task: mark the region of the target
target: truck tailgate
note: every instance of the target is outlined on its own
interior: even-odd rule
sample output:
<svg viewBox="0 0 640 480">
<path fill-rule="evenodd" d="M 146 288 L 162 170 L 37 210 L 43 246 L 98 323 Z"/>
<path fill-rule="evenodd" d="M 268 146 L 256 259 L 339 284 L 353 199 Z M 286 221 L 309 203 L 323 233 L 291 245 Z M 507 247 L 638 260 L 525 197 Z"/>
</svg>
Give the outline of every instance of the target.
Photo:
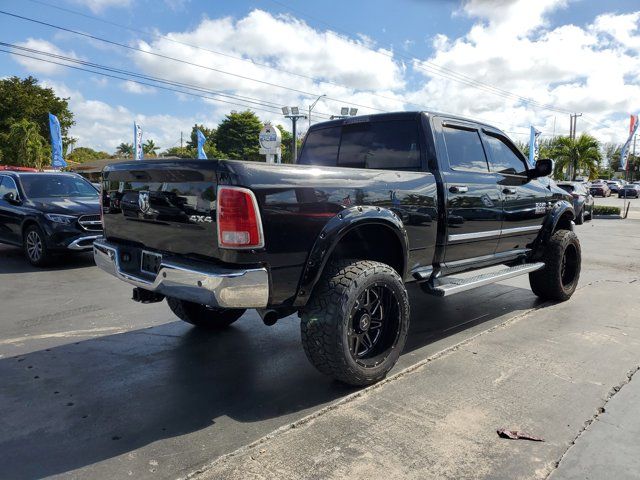
<svg viewBox="0 0 640 480">
<path fill-rule="evenodd" d="M 107 167 L 103 173 L 103 209 L 105 237 L 143 246 L 152 249 L 193 256 L 215 257 L 217 252 L 217 243 L 215 225 L 215 200 L 219 162 L 198 160 L 152 160 L 117 164 Z"/>
</svg>

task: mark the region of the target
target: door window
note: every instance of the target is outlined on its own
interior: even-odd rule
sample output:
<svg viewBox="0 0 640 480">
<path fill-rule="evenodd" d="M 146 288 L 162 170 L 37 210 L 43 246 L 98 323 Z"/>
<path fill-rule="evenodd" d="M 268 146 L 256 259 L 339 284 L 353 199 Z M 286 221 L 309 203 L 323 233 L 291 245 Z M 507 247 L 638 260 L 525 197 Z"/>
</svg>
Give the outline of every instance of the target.
<svg viewBox="0 0 640 480">
<path fill-rule="evenodd" d="M 485 173 L 489 172 L 486 157 L 478 131 L 474 129 L 466 129 L 448 126 L 444 126 L 443 130 L 450 166 L 452 170 Z"/>
<path fill-rule="evenodd" d="M 526 168 L 525 161 L 518 154 L 513 146 L 508 144 L 502 139 L 489 133 L 485 137 L 487 146 L 490 154 L 490 158 L 491 170 L 502 174 L 513 175 L 526 175 Z"/>
<path fill-rule="evenodd" d="M 13 191 L 15 198 L 18 198 L 18 192 L 17 187 L 14 181 L 11 177 L 7 176 L 2 176 L 0 179 L 0 198 L 2 198 L 8 193 Z"/>
</svg>

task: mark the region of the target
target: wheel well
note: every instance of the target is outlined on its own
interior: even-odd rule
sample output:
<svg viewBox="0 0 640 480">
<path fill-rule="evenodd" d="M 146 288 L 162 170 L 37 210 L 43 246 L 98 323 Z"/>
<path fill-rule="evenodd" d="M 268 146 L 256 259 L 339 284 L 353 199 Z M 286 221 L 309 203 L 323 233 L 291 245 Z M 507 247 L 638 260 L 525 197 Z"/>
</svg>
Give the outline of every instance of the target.
<svg viewBox="0 0 640 480">
<path fill-rule="evenodd" d="M 37 221 L 33 220 L 26 220 L 23 224 L 21 228 L 21 232 L 23 237 L 26 230 L 29 226 L 34 225 L 38 226 L 38 225 Z"/>
<path fill-rule="evenodd" d="M 561 230 L 573 230 L 573 225 L 572 227 L 571 221 L 575 218 L 571 211 L 566 211 L 560 218 L 556 224 L 554 231 Z"/>
<path fill-rule="evenodd" d="M 342 238 L 336 246 L 329 260 L 330 261 L 342 258 L 351 258 L 363 260 L 372 260 L 387 264 L 396 270 L 403 279 L 405 266 L 402 243 L 394 231 L 390 228 L 383 225 L 374 225 L 370 224 L 357 227 L 351 230 Z"/>
</svg>

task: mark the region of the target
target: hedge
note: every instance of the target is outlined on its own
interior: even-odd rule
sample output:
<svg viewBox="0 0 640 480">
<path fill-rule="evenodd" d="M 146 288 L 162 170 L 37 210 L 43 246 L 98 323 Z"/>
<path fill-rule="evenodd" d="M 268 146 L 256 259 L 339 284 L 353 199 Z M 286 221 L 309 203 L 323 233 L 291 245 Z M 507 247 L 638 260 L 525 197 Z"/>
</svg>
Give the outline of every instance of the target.
<svg viewBox="0 0 640 480">
<path fill-rule="evenodd" d="M 621 210 L 620 207 L 610 206 L 595 205 L 593 211 L 594 215 L 620 215 Z"/>
</svg>

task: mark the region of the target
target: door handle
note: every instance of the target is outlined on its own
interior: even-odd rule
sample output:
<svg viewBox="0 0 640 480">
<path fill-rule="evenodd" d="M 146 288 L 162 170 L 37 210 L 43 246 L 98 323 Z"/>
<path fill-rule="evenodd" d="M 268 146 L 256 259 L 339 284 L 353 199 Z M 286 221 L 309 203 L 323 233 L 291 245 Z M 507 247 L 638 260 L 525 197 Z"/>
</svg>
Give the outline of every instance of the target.
<svg viewBox="0 0 640 480">
<path fill-rule="evenodd" d="M 502 193 L 506 195 L 515 195 L 517 192 L 516 188 L 509 187 L 505 187 L 504 189 L 503 187 Z"/>
<path fill-rule="evenodd" d="M 464 185 L 454 185 L 449 188 L 449 192 L 452 193 L 467 193 L 468 191 L 468 186 Z"/>
</svg>

